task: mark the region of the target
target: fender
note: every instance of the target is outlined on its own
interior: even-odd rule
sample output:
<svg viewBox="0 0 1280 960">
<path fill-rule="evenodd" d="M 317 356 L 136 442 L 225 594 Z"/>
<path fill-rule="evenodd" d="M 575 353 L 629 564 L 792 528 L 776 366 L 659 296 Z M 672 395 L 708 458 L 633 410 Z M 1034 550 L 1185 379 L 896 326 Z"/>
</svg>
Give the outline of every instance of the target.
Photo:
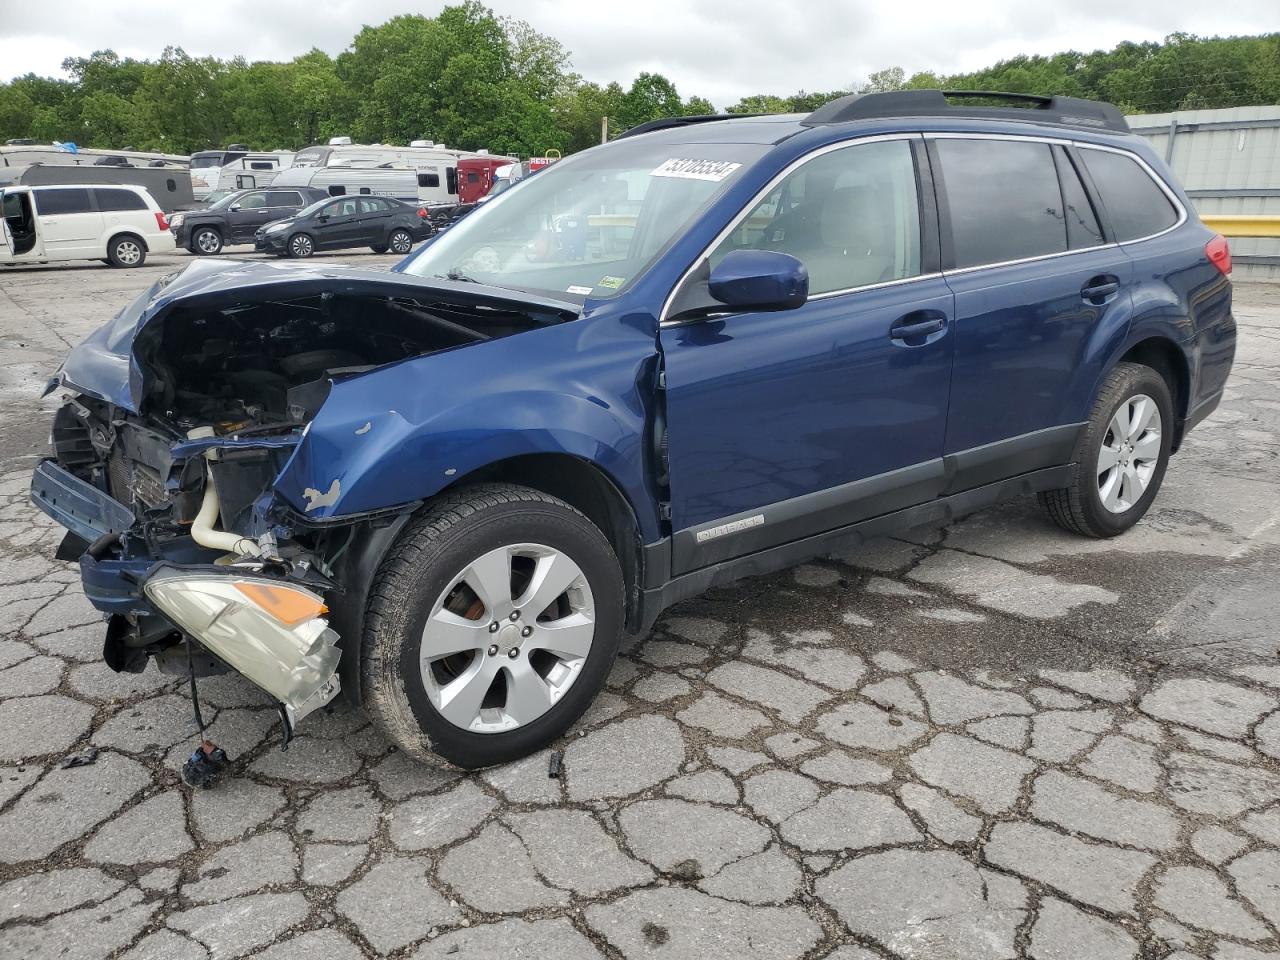
<svg viewBox="0 0 1280 960">
<path fill-rule="evenodd" d="M 651 413 L 657 357 L 653 334 L 603 318 L 578 320 L 410 360 L 336 383 L 275 483 L 276 494 L 307 519 L 323 521 L 383 510 L 431 497 L 463 476 L 496 462 L 529 454 L 567 454 L 593 463 L 611 479 L 629 501 L 646 542 L 660 538 L 657 495 L 645 440 Z"/>
<path fill-rule="evenodd" d="M 1075 421 L 1087 419 L 1092 404 L 1105 378 L 1125 354 L 1141 342 L 1152 339 L 1166 340 L 1175 347 L 1184 364 L 1183 373 L 1190 378 L 1194 371 L 1193 342 L 1194 331 L 1184 305 L 1180 303 L 1172 290 L 1161 285 L 1135 283 L 1127 309 L 1108 312 L 1094 330 L 1086 349 L 1069 394 L 1072 406 L 1064 415 Z M 1179 416 L 1185 415 L 1185 410 L 1179 410 Z"/>
</svg>

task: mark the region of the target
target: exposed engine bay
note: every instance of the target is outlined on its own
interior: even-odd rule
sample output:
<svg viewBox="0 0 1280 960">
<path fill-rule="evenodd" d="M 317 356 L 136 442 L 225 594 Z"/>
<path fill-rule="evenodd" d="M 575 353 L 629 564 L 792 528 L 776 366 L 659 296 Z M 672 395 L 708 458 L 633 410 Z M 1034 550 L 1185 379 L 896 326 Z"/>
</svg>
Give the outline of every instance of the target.
<svg viewBox="0 0 1280 960">
<path fill-rule="evenodd" d="M 416 298 L 326 291 L 293 298 L 198 298 L 176 303 L 161 321 L 138 329 L 131 357 L 141 375 L 141 397 L 132 409 L 86 393 L 70 397 L 54 417 L 54 460 L 41 464 L 33 477 L 32 500 L 71 530 L 58 556 L 80 561 L 87 596 L 111 617 L 104 657 L 115 670 L 139 671 L 153 658 L 162 670 L 178 673 L 240 672 L 277 699 L 287 728 L 337 694 L 338 633 L 330 627 L 329 603 L 341 603 L 345 588 L 338 559 L 375 525 L 366 519 L 313 523 L 274 492 L 274 486 L 336 382 L 406 360 L 510 335 L 564 319 L 558 315 L 490 302 L 424 302 Z M 192 640 L 199 642 L 198 664 L 192 657 Z"/>
</svg>

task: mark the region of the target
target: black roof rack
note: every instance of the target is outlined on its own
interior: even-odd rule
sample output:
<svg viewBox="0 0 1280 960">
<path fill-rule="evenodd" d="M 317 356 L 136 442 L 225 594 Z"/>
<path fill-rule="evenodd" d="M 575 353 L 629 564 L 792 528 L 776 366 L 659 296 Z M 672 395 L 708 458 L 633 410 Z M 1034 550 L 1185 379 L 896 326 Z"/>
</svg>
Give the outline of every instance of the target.
<svg viewBox="0 0 1280 960">
<path fill-rule="evenodd" d="M 832 101 L 815 110 L 802 122 L 806 125 L 834 124 L 874 118 L 951 117 L 1029 121 L 1039 123 L 1051 123 L 1128 133 L 1129 127 L 1122 113 L 1113 104 L 1063 96 L 1044 96 L 992 91 L 907 90 L 879 93 L 849 95 Z M 963 105 L 950 102 L 955 100 L 1004 101 L 1018 106 Z"/>
<path fill-rule="evenodd" d="M 614 139 L 619 139 L 660 130 L 721 120 L 738 119 L 762 116 L 757 113 L 735 113 L 729 114 L 696 115 L 661 118 L 642 123 L 625 131 Z"/>
</svg>

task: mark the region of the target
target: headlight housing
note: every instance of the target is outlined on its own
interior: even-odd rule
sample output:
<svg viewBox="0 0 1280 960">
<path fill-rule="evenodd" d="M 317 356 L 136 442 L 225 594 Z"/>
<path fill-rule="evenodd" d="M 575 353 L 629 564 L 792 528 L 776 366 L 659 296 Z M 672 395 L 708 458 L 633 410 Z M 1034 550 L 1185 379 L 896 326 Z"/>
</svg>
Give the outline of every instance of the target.
<svg viewBox="0 0 1280 960">
<path fill-rule="evenodd" d="M 273 233 L 277 233 L 285 230 L 289 227 L 287 223 L 276 223 L 265 227 L 264 232 L 268 234 Z"/>
<path fill-rule="evenodd" d="M 335 671 L 341 653 L 336 646 L 337 636 L 323 617 L 329 611 L 320 596 L 306 588 L 263 577 L 226 575 L 202 572 L 181 572 L 161 570 L 143 585 L 147 597 L 177 626 L 285 706 L 291 725 L 336 696 L 340 685 Z"/>
<path fill-rule="evenodd" d="M 169 217 L 169 222 L 170 228 L 176 228 L 181 226 L 185 220 L 185 215 L 181 213 L 176 213 Z"/>
</svg>

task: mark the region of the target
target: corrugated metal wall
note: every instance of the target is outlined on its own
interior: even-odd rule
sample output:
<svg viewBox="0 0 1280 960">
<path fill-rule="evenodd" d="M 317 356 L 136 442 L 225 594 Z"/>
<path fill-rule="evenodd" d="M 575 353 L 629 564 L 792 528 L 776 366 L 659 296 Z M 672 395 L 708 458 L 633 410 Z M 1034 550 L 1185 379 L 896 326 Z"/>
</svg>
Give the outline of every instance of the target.
<svg viewBox="0 0 1280 960">
<path fill-rule="evenodd" d="M 1280 214 L 1280 105 L 1128 116 L 1127 121 L 1134 132 L 1143 135 L 1165 159 L 1202 214 Z M 1280 280 L 1280 238 L 1232 238 L 1234 275 L 1239 278 Z"/>
</svg>

